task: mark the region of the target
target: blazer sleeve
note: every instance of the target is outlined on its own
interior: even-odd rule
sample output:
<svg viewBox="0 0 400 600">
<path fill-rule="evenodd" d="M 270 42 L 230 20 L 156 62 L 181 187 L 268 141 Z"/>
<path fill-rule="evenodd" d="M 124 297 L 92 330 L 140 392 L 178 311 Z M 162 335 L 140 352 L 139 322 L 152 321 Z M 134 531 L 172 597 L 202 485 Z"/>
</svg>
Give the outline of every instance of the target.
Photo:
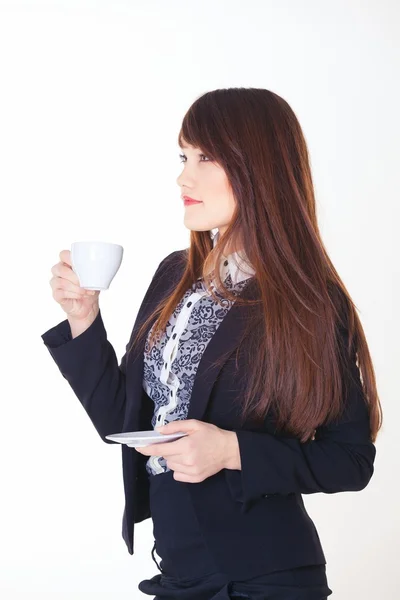
<svg viewBox="0 0 400 600">
<path fill-rule="evenodd" d="M 376 449 L 371 440 L 369 414 L 364 398 L 359 371 L 353 351 L 343 388 L 345 392 L 345 409 L 341 417 L 335 421 L 316 429 L 314 439 L 303 443 L 295 438 L 245 430 L 236 430 L 241 461 L 241 470 L 225 470 L 226 480 L 231 494 L 235 500 L 242 503 L 242 511 L 246 511 L 246 504 L 266 496 L 279 494 L 286 495 L 293 493 L 309 494 L 318 492 L 333 493 L 348 491 L 359 491 L 366 487 L 373 474 Z M 344 342 L 348 337 L 342 333 Z"/>
<path fill-rule="evenodd" d="M 119 443 L 105 439 L 106 435 L 122 431 L 125 413 L 126 399 L 126 360 L 127 350 L 133 338 L 134 329 L 119 365 L 114 348 L 107 338 L 107 334 L 102 317 L 100 309 L 97 317 L 86 331 L 72 339 L 68 318 L 41 335 L 43 341 L 61 373 L 68 383 L 81 403 L 103 441 L 110 444 Z M 159 265 L 152 279 L 141 305 L 139 313 L 149 301 L 164 264 L 171 255 L 167 255 Z"/>
</svg>

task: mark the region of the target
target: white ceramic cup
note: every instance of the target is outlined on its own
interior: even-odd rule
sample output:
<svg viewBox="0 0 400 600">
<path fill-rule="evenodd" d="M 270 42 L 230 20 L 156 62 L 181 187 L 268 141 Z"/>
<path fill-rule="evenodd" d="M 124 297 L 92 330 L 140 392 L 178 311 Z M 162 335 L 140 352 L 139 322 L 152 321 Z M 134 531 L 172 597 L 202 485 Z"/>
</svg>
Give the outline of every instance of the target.
<svg viewBox="0 0 400 600">
<path fill-rule="evenodd" d="M 72 243 L 71 248 L 71 258 L 72 268 L 78 277 L 80 287 L 90 290 L 104 290 L 108 289 L 121 264 L 123 256 L 123 247 L 117 244 L 98 241 L 82 241 Z"/>
</svg>

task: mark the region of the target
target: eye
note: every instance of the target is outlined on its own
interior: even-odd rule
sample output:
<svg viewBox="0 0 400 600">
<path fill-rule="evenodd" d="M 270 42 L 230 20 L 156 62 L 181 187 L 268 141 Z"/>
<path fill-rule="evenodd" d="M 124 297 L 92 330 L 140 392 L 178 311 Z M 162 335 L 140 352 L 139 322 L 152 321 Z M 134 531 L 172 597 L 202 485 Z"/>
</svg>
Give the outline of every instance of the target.
<svg viewBox="0 0 400 600">
<path fill-rule="evenodd" d="M 199 154 L 199 156 L 206 159 L 199 162 L 211 162 L 211 158 L 210 160 L 206 155 L 202 154 Z M 180 159 L 181 157 L 180 163 L 185 162 L 187 161 L 183 159 L 187 159 L 186 155 L 182 154 L 179 154 Z"/>
</svg>

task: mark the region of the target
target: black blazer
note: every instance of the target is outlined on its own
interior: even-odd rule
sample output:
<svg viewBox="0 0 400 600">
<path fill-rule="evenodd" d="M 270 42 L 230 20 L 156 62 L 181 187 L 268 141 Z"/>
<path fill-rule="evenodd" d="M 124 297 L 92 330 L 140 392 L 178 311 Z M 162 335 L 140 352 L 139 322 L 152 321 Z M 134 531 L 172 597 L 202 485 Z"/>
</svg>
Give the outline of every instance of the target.
<svg viewBox="0 0 400 600">
<path fill-rule="evenodd" d="M 238 432 L 242 470 L 223 470 L 199 483 L 176 482 L 187 486 L 207 545 L 220 571 L 228 574 L 233 580 L 250 578 L 270 571 L 326 562 L 317 531 L 304 506 L 302 494 L 359 491 L 366 487 L 374 471 L 375 447 L 370 440 L 369 416 L 362 395 L 358 366 L 352 364 L 353 378 L 346 380 L 346 411 L 337 423 L 318 428 L 314 440 L 304 443 L 288 435 L 275 435 L 273 419 L 267 415 L 262 426 L 256 426 L 249 421 L 240 426 L 235 400 L 240 392 L 239 378 L 245 377 L 248 366 L 239 352 L 239 372 L 235 373 L 235 350 L 239 342 L 248 309 L 234 304 L 218 328 L 205 350 L 196 375 L 187 418 L 210 422 L 222 428 Z M 119 366 L 113 346 L 108 341 L 100 310 L 95 322 L 83 333 L 72 340 L 68 319 L 42 334 L 43 340 L 59 369 L 82 404 L 103 441 L 112 444 L 105 436 L 113 433 L 152 429 L 151 420 L 155 406 L 142 387 L 144 338 L 126 360 L 126 352 Z M 134 525 L 150 517 L 148 474 L 144 465 L 149 458 L 121 444 L 125 501 L 122 524 L 122 535 L 130 554 L 134 554 Z M 169 254 L 160 264 L 153 277 L 140 307 L 127 348 L 138 328 L 164 293 L 173 289 L 184 268 L 184 249 Z M 232 351 L 221 367 L 215 366 L 215 359 L 228 350 Z M 256 298 L 253 286 L 251 282 L 241 293 L 247 297 Z"/>
</svg>

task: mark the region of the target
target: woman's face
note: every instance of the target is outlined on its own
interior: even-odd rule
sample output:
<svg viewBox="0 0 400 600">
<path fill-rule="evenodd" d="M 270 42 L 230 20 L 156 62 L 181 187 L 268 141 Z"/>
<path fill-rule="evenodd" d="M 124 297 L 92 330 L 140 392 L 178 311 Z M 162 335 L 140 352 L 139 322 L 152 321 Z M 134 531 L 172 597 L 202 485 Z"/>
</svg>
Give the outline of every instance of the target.
<svg viewBox="0 0 400 600">
<path fill-rule="evenodd" d="M 208 159 L 199 149 L 192 146 L 182 145 L 181 163 L 183 161 L 183 170 L 177 179 L 177 183 L 180 187 L 182 196 L 186 195 L 195 200 L 200 200 L 201 204 L 184 205 L 184 224 L 188 229 L 198 231 L 206 231 L 218 228 L 220 235 L 224 233 L 233 216 L 235 208 L 235 200 L 227 177 L 222 167 Z"/>
</svg>

